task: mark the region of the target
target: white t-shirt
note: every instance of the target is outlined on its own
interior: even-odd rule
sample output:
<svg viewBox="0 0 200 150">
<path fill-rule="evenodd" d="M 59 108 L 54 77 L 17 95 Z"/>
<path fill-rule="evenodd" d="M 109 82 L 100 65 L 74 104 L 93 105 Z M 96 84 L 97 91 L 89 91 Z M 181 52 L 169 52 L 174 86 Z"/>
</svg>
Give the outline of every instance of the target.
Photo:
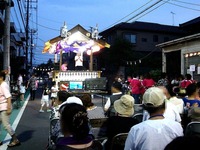
<svg viewBox="0 0 200 150">
<path fill-rule="evenodd" d="M 79 56 L 75 56 L 75 66 L 83 66 L 83 56 L 81 55 Z"/>
<path fill-rule="evenodd" d="M 184 108 L 184 104 L 183 100 L 176 97 L 171 97 L 169 100 L 171 103 L 175 105 L 177 109 L 180 114 L 183 114 Z"/>
<path fill-rule="evenodd" d="M 174 121 L 181 122 L 181 118 L 179 113 L 175 105 L 168 101 L 166 103 L 166 107 L 165 111 L 163 115 L 164 117 L 170 119 Z M 150 117 L 148 112 L 145 110 L 143 112 L 143 121 L 147 120 L 148 118 L 149 120 L 149 116 Z"/>
<path fill-rule="evenodd" d="M 51 97 L 56 98 L 57 96 L 57 94 L 58 88 L 57 88 L 53 86 L 51 88 Z"/>
<path fill-rule="evenodd" d="M 17 84 L 20 85 L 22 84 L 23 80 L 22 76 L 21 75 L 18 77 L 18 81 Z"/>
<path fill-rule="evenodd" d="M 10 89 L 9 88 L 8 84 L 4 81 L 3 81 L 0 86 L 0 111 L 7 110 L 7 98 L 11 97 Z"/>
<path fill-rule="evenodd" d="M 138 124 L 133 126 L 129 132 L 128 136 L 125 143 L 125 149 L 123 150 L 163 150 L 166 146 L 169 143 L 174 139 L 179 136 L 183 136 L 183 129 L 180 123 L 177 122 L 166 118 L 162 119 L 154 120 L 147 120 Z"/>
</svg>

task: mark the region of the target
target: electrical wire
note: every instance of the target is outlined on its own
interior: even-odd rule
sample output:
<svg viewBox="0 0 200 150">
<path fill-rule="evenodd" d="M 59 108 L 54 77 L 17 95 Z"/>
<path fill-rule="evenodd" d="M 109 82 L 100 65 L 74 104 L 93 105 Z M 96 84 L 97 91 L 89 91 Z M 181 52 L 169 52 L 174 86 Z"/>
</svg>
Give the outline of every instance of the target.
<svg viewBox="0 0 200 150">
<path fill-rule="evenodd" d="M 153 9 L 149 11 L 135 19 L 133 20 L 135 21 L 148 14 L 158 8 L 166 3 L 167 3 L 167 1 L 159 5 Z M 170 0 L 168 0 L 168 1 L 169 1 Z"/>
<path fill-rule="evenodd" d="M 14 9 L 14 10 L 17 21 L 20 28 L 20 31 L 22 31 L 21 23 L 20 23 L 16 10 L 15 6 Z"/>
<path fill-rule="evenodd" d="M 51 28 L 40 24 L 33 21 L 34 20 L 29 20 L 32 22 L 36 24 L 41 27 L 51 30 L 55 31 L 59 31 L 61 30 Z"/>
<path fill-rule="evenodd" d="M 151 2 L 153 0 L 151 0 L 149 1 L 135 10 L 122 18 L 119 20 L 110 25 L 108 28 L 120 22 L 124 19 L 128 17 L 129 16 L 142 8 Z"/>
<path fill-rule="evenodd" d="M 26 29 L 24 17 L 22 11 L 20 4 L 20 0 L 17 0 L 17 2 L 20 14 L 24 28 L 24 31 Z"/>
<path fill-rule="evenodd" d="M 178 0 L 171 0 L 173 1 L 186 4 L 196 6 L 200 6 L 200 4 L 187 2 L 182 1 Z"/>
<path fill-rule="evenodd" d="M 158 1 L 146 8 L 132 17 L 124 22 L 128 22 L 134 18 L 140 15 L 146 11 L 150 9 L 161 2 L 162 2 L 162 0 L 158 0 Z"/>
<path fill-rule="evenodd" d="M 192 8 L 180 5 L 174 3 L 168 2 L 166 3 L 168 3 L 172 5 L 173 5 L 183 8 L 196 11 L 200 11 L 199 9 Z"/>
</svg>

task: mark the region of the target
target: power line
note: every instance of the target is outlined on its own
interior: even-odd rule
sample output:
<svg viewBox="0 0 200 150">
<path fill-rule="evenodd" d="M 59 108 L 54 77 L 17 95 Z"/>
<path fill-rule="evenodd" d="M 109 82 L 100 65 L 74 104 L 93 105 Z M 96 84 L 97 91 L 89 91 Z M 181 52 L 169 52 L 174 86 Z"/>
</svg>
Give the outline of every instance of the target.
<svg viewBox="0 0 200 150">
<path fill-rule="evenodd" d="M 190 5 L 199 6 L 200 6 L 200 4 L 187 2 L 182 1 L 178 0 L 171 0 L 173 1 L 186 4 Z"/>
<path fill-rule="evenodd" d="M 15 7 L 14 6 L 14 10 L 15 14 L 18 24 L 20 27 L 20 32 L 22 30 L 20 21 L 19 20 Z"/>
<path fill-rule="evenodd" d="M 135 21 L 148 14 L 158 8 L 166 3 L 167 3 L 167 1 L 163 3 L 151 10 L 142 15 L 134 20 Z M 170 0 L 168 0 L 168 1 L 169 1 Z"/>
<path fill-rule="evenodd" d="M 161 2 L 162 2 L 162 0 L 158 0 L 158 1 L 146 8 L 132 17 L 124 22 L 128 22 L 134 18 L 140 15 L 149 9 L 153 7 Z"/>
<path fill-rule="evenodd" d="M 20 7 L 23 7 L 19 5 L 22 4 L 18 1 L 20 0 L 17 0 L 17 2 L 20 14 L 24 28 L 25 29 L 26 29 L 24 17 L 22 12 L 22 8 Z"/>
<path fill-rule="evenodd" d="M 116 24 L 129 16 L 137 11 L 151 2 L 153 0 L 151 0 L 149 1 L 135 10 L 122 18 L 109 26 L 108 28 Z"/>
<path fill-rule="evenodd" d="M 39 26 L 40 26 L 47 29 L 56 31 L 60 31 L 60 30 L 48 27 L 35 22 L 33 20 L 29 20 L 32 22 L 38 25 Z"/>
<path fill-rule="evenodd" d="M 176 4 L 170 2 L 166 2 L 168 3 L 172 5 L 173 5 L 187 9 L 196 11 L 200 11 L 199 9 L 196 9 L 184 6 Z"/>
</svg>

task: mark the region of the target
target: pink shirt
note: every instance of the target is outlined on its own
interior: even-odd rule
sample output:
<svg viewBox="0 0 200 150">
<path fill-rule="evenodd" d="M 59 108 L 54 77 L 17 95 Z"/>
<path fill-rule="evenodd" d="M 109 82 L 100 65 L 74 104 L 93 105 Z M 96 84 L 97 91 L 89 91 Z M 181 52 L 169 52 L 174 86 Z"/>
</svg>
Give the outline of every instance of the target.
<svg viewBox="0 0 200 150">
<path fill-rule="evenodd" d="M 187 88 L 187 86 L 193 83 L 195 83 L 195 81 L 193 80 L 187 80 L 185 79 L 181 81 L 180 86 L 182 88 Z"/>
<path fill-rule="evenodd" d="M 153 86 L 154 86 L 155 83 L 153 79 L 144 79 L 142 84 L 144 84 L 142 85 L 146 88 L 149 88 Z"/>
<path fill-rule="evenodd" d="M 140 94 L 140 91 L 141 83 L 137 78 L 133 78 L 130 83 L 132 94 Z"/>
<path fill-rule="evenodd" d="M 7 98 L 11 97 L 11 95 L 8 84 L 4 81 L 3 81 L 0 86 L 0 111 L 7 110 Z"/>
</svg>

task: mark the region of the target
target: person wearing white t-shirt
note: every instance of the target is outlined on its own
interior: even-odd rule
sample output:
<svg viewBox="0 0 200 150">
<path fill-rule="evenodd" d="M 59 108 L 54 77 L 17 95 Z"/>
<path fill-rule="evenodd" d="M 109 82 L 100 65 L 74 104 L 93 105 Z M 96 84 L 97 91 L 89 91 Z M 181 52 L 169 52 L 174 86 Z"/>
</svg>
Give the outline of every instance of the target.
<svg viewBox="0 0 200 150">
<path fill-rule="evenodd" d="M 183 129 L 180 123 L 179 123 L 175 121 L 164 117 L 165 108 L 166 106 L 165 104 L 166 98 L 163 92 L 160 88 L 156 87 L 152 87 L 148 89 L 144 93 L 143 97 L 143 101 L 144 109 L 150 114 L 150 118 L 149 119 L 138 124 L 133 126 L 130 130 L 127 137 L 124 150 L 163 150 L 166 146 L 170 142 L 177 137 L 182 136 L 183 136 Z"/>
<path fill-rule="evenodd" d="M 20 86 L 23 82 L 23 78 L 21 74 L 19 74 L 17 82 L 17 85 Z"/>
<path fill-rule="evenodd" d="M 78 70 L 82 70 L 83 68 L 83 54 L 79 52 L 78 52 L 75 57 L 74 59 L 75 61 L 75 69 Z"/>
</svg>

